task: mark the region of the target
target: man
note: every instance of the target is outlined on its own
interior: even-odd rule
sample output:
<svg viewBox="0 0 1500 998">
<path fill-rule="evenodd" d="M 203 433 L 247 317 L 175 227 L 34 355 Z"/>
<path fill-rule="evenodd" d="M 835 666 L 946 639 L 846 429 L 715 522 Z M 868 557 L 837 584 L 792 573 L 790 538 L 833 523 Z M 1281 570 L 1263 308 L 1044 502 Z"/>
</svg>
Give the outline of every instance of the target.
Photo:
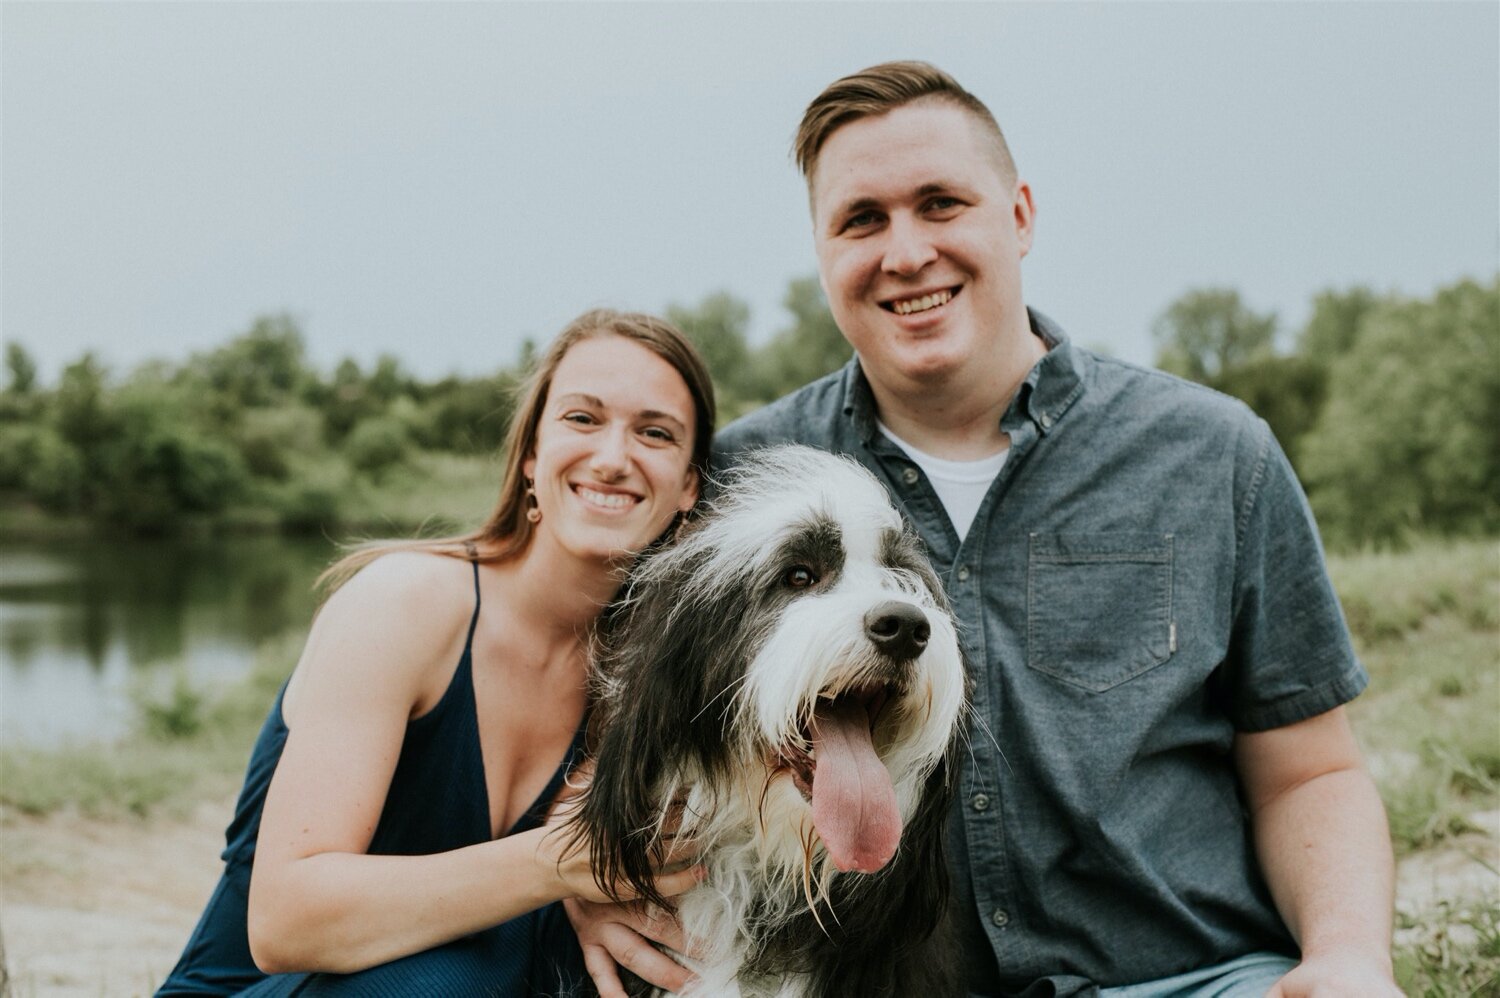
<svg viewBox="0 0 1500 998">
<path fill-rule="evenodd" d="M 882 478 L 919 530 L 951 596 L 973 672 L 975 720 L 949 831 L 956 910 L 969 991 L 984 995 L 1396 996 L 1389 954 L 1393 868 L 1384 814 L 1341 707 L 1366 685 L 1329 583 L 1305 499 L 1267 427 L 1237 402 L 1165 375 L 1100 358 L 1070 343 L 1056 324 L 1023 304 L 1020 267 L 1034 234 L 1035 205 L 988 110 L 947 75 L 924 63 L 885 63 L 834 83 L 807 108 L 795 149 L 807 181 L 822 284 L 837 323 L 858 354 L 849 366 L 728 427 L 715 443 L 723 460 L 748 447 L 796 441 L 852 455 Z M 574 918 L 597 980 L 605 950 L 659 984 L 681 987 L 682 971 L 658 964 L 624 915 L 607 925 Z"/>
</svg>

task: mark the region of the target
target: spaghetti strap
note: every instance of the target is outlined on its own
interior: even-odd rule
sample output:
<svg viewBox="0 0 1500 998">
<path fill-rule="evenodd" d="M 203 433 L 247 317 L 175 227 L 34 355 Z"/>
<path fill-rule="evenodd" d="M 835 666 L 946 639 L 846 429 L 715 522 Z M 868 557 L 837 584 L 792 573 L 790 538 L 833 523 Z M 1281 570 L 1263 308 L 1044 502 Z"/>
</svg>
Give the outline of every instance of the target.
<svg viewBox="0 0 1500 998">
<path fill-rule="evenodd" d="M 479 564 L 477 558 L 477 550 L 472 542 L 465 542 L 465 549 L 470 557 L 474 578 L 475 605 L 468 631 L 464 653 L 467 656 L 471 654 L 472 643 L 478 620 L 481 607 L 481 600 L 479 570 Z"/>
</svg>

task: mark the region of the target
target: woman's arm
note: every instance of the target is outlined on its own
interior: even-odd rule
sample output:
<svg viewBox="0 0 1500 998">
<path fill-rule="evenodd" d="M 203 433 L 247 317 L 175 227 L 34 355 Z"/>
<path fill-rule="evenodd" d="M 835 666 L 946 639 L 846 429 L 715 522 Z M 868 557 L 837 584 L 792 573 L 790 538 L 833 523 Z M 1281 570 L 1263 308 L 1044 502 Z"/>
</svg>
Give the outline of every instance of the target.
<svg viewBox="0 0 1500 998">
<path fill-rule="evenodd" d="M 433 947 L 504 921 L 566 896 L 598 897 L 586 856 L 565 853 L 563 837 L 541 829 L 430 856 L 372 856 L 366 854 L 381 814 L 408 720 L 444 688 L 461 652 L 473 601 L 467 564 L 430 555 L 386 555 L 359 574 L 331 598 L 316 621 L 287 697 L 289 735 L 265 804 L 249 898 L 248 930 L 253 957 L 266 972 L 323 970 L 348 973 Z"/>
</svg>

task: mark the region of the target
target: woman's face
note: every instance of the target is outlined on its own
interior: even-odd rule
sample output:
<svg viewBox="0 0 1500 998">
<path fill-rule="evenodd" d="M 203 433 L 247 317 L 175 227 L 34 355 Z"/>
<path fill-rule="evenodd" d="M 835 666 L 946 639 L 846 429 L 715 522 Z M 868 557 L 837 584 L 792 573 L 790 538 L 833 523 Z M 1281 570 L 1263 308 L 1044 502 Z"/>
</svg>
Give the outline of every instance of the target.
<svg viewBox="0 0 1500 998">
<path fill-rule="evenodd" d="M 698 479 L 690 463 L 695 431 L 693 398 L 684 380 L 670 364 L 637 341 L 605 333 L 580 341 L 570 348 L 556 368 L 538 426 L 533 452 L 523 465 L 524 474 L 532 480 L 542 518 L 537 527 L 538 537 L 549 537 L 576 556 L 609 561 L 634 555 L 663 532 L 678 512 L 690 509 L 698 495 Z"/>
</svg>

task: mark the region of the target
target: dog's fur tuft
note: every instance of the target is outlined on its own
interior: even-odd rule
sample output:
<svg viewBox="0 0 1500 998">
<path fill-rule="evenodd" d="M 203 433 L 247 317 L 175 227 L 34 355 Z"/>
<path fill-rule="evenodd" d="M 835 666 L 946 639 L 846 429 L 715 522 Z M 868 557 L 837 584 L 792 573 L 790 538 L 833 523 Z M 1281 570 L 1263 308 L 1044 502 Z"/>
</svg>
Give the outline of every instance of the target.
<svg viewBox="0 0 1500 998">
<path fill-rule="evenodd" d="M 953 624 L 937 579 L 879 482 L 855 462 L 807 448 L 786 446 L 750 454 L 724 482 L 709 512 L 686 529 L 676 544 L 648 554 L 635 568 L 621 604 L 601 631 L 590 742 L 596 769 L 575 821 L 592 846 L 600 884 L 624 884 L 651 902 L 666 904 L 653 888 L 653 870 L 670 857 L 673 831 L 700 850 L 707 878 L 674 902 L 685 930 L 698 948 L 696 995 L 730 996 L 752 989 L 788 997 L 938 995 L 956 991 L 943 937 L 948 884 L 942 846 L 953 759 L 965 698 L 965 678 Z M 816 811 L 815 796 L 867 785 L 876 758 L 891 782 L 851 810 L 899 817 L 900 841 L 837 818 L 845 802 Z M 867 716 L 869 745 L 845 754 L 829 731 L 852 731 L 862 743 Z M 841 845 L 832 848 L 815 825 L 818 814 Z"/>
</svg>

